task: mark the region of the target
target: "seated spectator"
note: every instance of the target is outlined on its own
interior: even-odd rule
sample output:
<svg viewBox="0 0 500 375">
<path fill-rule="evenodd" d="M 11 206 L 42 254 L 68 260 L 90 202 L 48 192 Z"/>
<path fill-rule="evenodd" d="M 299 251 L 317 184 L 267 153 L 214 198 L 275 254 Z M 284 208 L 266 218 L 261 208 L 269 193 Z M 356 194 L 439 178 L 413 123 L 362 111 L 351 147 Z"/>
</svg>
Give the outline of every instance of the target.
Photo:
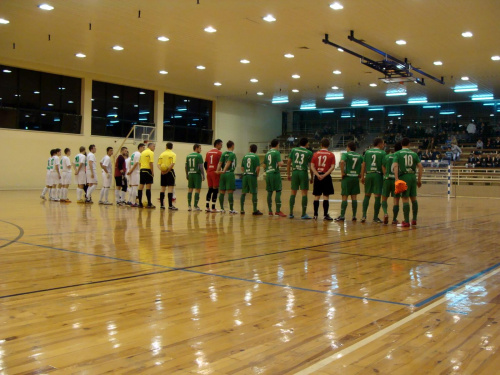
<svg viewBox="0 0 500 375">
<path fill-rule="evenodd" d="M 467 126 L 466 131 L 471 135 L 472 135 L 476 133 L 476 125 L 472 122 Z"/>
<path fill-rule="evenodd" d="M 485 154 L 482 154 L 480 158 L 480 166 L 484 168 L 486 168 L 488 165 L 488 156 L 485 152 Z"/>
<path fill-rule="evenodd" d="M 403 138 L 404 137 L 400 134 L 402 133 L 397 133 L 394 139 L 395 141 L 395 143 L 401 142 Z"/>
<path fill-rule="evenodd" d="M 295 137 L 292 135 L 291 135 L 287 138 L 287 142 L 288 142 L 290 147 L 293 147 L 295 142 Z"/>
<path fill-rule="evenodd" d="M 321 136 L 318 130 L 317 129 L 314 135 L 315 140 L 320 140 L 321 138 Z"/>
<path fill-rule="evenodd" d="M 467 160 L 467 163 L 464 165 L 468 168 L 475 168 L 475 167 L 477 164 L 478 160 L 475 155 L 474 152 L 471 152 Z"/>
<path fill-rule="evenodd" d="M 461 156 L 462 151 L 459 146 L 455 143 L 453 144 L 452 142 L 451 151 L 453 155 L 453 161 L 458 161 L 460 158 L 460 154 Z"/>
<path fill-rule="evenodd" d="M 476 144 L 476 149 L 483 149 L 484 147 L 484 145 L 481 139 L 479 139 Z"/>
<path fill-rule="evenodd" d="M 451 150 L 451 147 L 448 147 L 445 152 L 445 156 L 446 157 L 442 158 L 450 161 L 453 161 L 453 154 Z"/>
<path fill-rule="evenodd" d="M 432 160 L 440 160 L 441 158 L 441 154 L 437 148 L 435 146 L 433 149 L 432 155 L 431 153 Z"/>
</svg>

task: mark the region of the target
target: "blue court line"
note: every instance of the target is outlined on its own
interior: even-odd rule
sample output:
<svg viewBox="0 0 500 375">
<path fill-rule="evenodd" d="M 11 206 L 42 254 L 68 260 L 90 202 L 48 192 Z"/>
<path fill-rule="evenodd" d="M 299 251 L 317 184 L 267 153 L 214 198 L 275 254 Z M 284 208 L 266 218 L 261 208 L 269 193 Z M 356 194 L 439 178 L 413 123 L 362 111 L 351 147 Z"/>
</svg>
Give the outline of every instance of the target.
<svg viewBox="0 0 500 375">
<path fill-rule="evenodd" d="M 465 284 L 480 277 L 485 274 L 499 267 L 500 267 L 500 263 L 498 263 L 466 279 L 459 282 L 440 292 L 414 305 L 417 308 L 422 306 L 438 298 L 451 291 L 456 289 Z"/>
<path fill-rule="evenodd" d="M 454 313 L 464 315 L 468 315 L 468 313 L 466 312 L 457 311 L 453 310 L 446 310 L 446 312 Z"/>
</svg>

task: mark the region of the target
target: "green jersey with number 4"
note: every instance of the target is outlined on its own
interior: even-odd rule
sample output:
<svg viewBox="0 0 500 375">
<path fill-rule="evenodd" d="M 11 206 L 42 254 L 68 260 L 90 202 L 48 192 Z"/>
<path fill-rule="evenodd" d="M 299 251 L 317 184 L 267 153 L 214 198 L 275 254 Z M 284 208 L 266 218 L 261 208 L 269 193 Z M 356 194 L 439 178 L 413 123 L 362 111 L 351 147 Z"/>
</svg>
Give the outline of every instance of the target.
<svg viewBox="0 0 500 375">
<path fill-rule="evenodd" d="M 291 161 L 292 170 L 296 170 L 307 171 L 309 170 L 309 165 L 311 161 L 313 154 L 311 151 L 303 147 L 292 148 L 289 157 Z"/>
<path fill-rule="evenodd" d="M 417 165 L 421 162 L 417 154 L 409 149 L 404 148 L 394 154 L 394 158 L 393 163 L 398 163 L 398 177 L 405 174 L 415 174 L 417 169 Z"/>
<path fill-rule="evenodd" d="M 237 161 L 236 156 L 232 151 L 225 151 L 221 156 L 220 163 L 221 161 L 221 170 L 224 170 L 225 166 L 229 160 L 231 164 L 227 171 L 228 172 L 234 172 L 235 170 Z"/>
<path fill-rule="evenodd" d="M 200 153 L 194 152 L 193 152 L 186 157 L 186 170 L 188 174 L 201 174 L 200 165 L 204 164 L 203 163 L 203 158 Z"/>
<path fill-rule="evenodd" d="M 393 162 L 394 160 L 394 154 L 388 154 L 390 155 L 386 155 L 384 159 L 384 165 L 386 169 L 386 173 L 385 174 L 384 179 L 395 179 Z"/>
<path fill-rule="evenodd" d="M 373 172 L 382 173 L 382 167 L 386 153 L 385 151 L 378 148 L 373 148 L 366 151 L 364 158 L 365 165 L 365 169 L 367 173 Z"/>
<path fill-rule="evenodd" d="M 243 157 L 241 165 L 244 169 L 244 174 L 247 175 L 256 175 L 256 170 L 260 165 L 260 160 L 258 156 L 254 153 L 248 153 Z"/>
<path fill-rule="evenodd" d="M 279 151 L 275 149 L 271 149 L 266 153 L 264 163 L 265 163 L 266 173 L 277 172 L 279 172 L 279 168 L 278 164 L 281 160 L 281 155 Z"/>
<path fill-rule="evenodd" d="M 360 176 L 363 157 L 359 154 L 355 152 L 349 151 L 342 154 L 341 158 L 345 163 L 345 169 L 344 173 L 348 176 L 352 177 L 356 177 Z"/>
</svg>

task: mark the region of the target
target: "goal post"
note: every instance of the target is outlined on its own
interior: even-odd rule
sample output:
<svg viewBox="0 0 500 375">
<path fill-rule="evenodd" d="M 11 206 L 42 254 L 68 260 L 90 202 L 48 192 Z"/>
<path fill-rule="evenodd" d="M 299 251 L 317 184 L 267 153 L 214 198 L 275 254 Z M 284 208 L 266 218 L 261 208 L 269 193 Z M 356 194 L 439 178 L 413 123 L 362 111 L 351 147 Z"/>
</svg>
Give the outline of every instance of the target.
<svg viewBox="0 0 500 375">
<path fill-rule="evenodd" d="M 419 195 L 426 196 L 436 196 L 447 197 L 448 201 L 454 197 L 453 194 L 454 187 L 452 177 L 452 163 L 448 160 L 423 160 L 421 162 L 424 169 L 422 177 L 422 189 L 419 193 Z"/>
</svg>

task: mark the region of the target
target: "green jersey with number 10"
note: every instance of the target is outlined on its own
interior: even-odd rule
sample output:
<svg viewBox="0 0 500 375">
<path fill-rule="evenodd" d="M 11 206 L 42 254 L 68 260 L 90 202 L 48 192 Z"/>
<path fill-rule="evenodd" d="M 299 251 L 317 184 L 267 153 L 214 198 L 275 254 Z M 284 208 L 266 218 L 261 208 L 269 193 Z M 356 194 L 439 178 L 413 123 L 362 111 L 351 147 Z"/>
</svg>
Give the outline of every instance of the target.
<svg viewBox="0 0 500 375">
<path fill-rule="evenodd" d="M 309 165 L 311 161 L 313 154 L 311 151 L 303 147 L 292 148 L 289 157 L 291 161 L 292 170 L 296 170 L 307 171 L 309 170 Z"/>
<path fill-rule="evenodd" d="M 394 154 L 394 158 L 393 162 L 398 164 L 398 177 L 405 174 L 416 174 L 417 166 L 420 162 L 418 155 L 414 152 L 408 149 L 402 149 Z"/>
</svg>

